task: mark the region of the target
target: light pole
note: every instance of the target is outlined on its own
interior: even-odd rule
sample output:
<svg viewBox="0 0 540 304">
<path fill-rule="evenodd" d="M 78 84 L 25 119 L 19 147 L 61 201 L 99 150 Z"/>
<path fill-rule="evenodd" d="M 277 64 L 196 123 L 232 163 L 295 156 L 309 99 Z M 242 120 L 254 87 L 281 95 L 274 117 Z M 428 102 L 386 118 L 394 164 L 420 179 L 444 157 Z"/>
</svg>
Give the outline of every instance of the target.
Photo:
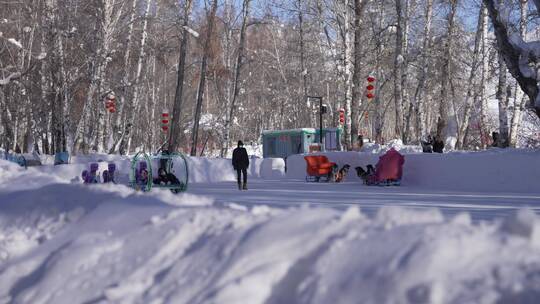
<svg viewBox="0 0 540 304">
<path fill-rule="evenodd" d="M 307 96 L 307 100 L 312 99 L 318 99 L 319 101 L 319 120 L 320 118 L 319 125 L 319 129 L 320 133 L 319 134 L 319 142 L 321 147 L 320 148 L 322 152 L 322 134 L 323 124 L 322 115 L 324 114 L 323 111 L 322 97 L 320 96 Z"/>
</svg>

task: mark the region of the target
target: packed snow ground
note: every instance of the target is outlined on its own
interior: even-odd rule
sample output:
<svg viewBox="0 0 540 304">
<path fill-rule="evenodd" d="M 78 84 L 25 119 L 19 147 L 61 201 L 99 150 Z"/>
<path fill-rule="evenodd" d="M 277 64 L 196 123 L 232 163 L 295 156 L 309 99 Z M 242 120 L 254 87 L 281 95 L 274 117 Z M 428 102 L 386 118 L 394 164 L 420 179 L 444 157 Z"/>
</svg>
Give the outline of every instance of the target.
<svg viewBox="0 0 540 304">
<path fill-rule="evenodd" d="M 252 158 L 248 191 L 236 191 L 230 160 L 195 158 L 189 160 L 191 183 L 186 194 L 174 195 L 168 191 L 136 192 L 123 185 L 82 186 L 78 177 L 89 161 L 115 161 L 123 174 L 118 179 L 125 182 L 129 162 L 124 158 L 100 155 L 74 158 L 71 165 L 38 167 L 24 170 L 11 163 L 0 161 L 0 303 L 537 303 L 540 296 L 540 220 L 535 213 L 540 211 L 540 151 L 493 150 L 479 153 L 407 154 L 402 187 L 366 187 L 351 172 L 343 184 L 303 182 L 305 168 L 301 155 L 287 159 L 287 173 L 284 161 Z M 379 150 L 373 148 L 372 153 L 329 153 L 329 158 L 341 164 L 364 165 L 376 162 Z"/>
</svg>

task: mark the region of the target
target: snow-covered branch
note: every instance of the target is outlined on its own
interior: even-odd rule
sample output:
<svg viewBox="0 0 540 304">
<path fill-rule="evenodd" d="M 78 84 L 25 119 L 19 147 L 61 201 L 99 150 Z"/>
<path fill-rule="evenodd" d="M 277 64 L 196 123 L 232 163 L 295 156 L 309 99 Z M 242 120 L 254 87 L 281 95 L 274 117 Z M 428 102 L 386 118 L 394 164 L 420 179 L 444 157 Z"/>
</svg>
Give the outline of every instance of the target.
<svg viewBox="0 0 540 304">
<path fill-rule="evenodd" d="M 9 84 L 12 81 L 21 77 L 23 75 L 19 72 L 14 72 L 16 73 L 12 73 L 8 76 L 6 78 L 0 79 L 0 86 L 4 86 Z"/>
<path fill-rule="evenodd" d="M 499 50 L 510 72 L 519 84 L 521 88 L 528 96 L 539 117 L 540 117 L 540 76 L 539 72 L 540 62 L 540 42 L 525 42 L 521 36 L 517 33 L 512 33 L 507 20 L 504 16 L 503 9 L 497 4 L 495 0 L 483 0 L 488 9 L 493 24 Z M 540 0 L 534 0 L 534 4 L 540 9 Z"/>
</svg>

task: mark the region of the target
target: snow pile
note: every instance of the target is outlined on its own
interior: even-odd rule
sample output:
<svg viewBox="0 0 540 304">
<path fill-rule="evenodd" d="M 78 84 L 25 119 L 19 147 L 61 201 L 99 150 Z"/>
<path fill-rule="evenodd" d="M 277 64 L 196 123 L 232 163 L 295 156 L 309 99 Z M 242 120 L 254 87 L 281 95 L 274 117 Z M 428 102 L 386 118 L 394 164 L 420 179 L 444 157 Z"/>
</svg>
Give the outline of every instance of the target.
<svg viewBox="0 0 540 304">
<path fill-rule="evenodd" d="M 303 207 L 286 209 L 273 209 L 266 206 L 245 207 L 233 204 L 214 206 L 208 198 L 186 194 L 175 196 L 165 190 L 142 194 L 120 185 L 85 186 L 78 184 L 54 184 L 24 191 L 0 191 L 0 303 L 323 303 L 533 303 L 540 295 L 540 285 L 537 280 L 540 270 L 540 221 L 534 213 L 524 210 L 503 222 L 493 222 L 474 225 L 465 213 L 446 220 L 436 208 L 415 211 L 394 207 L 382 207 L 372 219 L 355 206 L 343 211 L 332 209 Z M 9 172 L 16 179 L 25 172 L 1 164 L 0 177 Z M 15 185 L 11 179 L 5 181 L 7 190 Z"/>
<path fill-rule="evenodd" d="M 402 141 L 398 139 L 395 139 L 383 145 L 375 143 L 364 143 L 363 148 L 362 146 L 361 152 L 378 154 L 383 153 L 387 151 L 391 148 L 395 149 L 401 153 L 411 153 L 422 152 L 422 148 L 417 145 L 404 145 Z"/>
</svg>

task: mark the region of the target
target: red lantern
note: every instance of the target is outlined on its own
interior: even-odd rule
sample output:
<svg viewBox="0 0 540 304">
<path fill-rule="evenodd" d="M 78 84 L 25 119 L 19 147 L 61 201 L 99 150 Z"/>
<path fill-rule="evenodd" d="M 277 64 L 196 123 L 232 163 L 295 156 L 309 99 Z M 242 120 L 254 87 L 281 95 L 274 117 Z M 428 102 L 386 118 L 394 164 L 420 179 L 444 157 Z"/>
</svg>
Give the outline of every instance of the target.
<svg viewBox="0 0 540 304">
<path fill-rule="evenodd" d="M 368 76 L 367 78 L 368 84 L 366 87 L 367 92 L 366 93 L 366 97 L 370 100 L 374 98 L 375 96 L 375 92 L 374 94 L 375 87 L 373 83 L 375 82 L 375 77 L 371 76 Z"/>
<path fill-rule="evenodd" d="M 164 110 L 161 115 L 162 130 L 163 132 L 167 132 L 169 128 L 169 112 L 168 114 L 167 110 Z"/>
<path fill-rule="evenodd" d="M 107 110 L 111 113 L 115 113 L 116 112 L 115 103 L 115 97 L 114 93 L 110 92 L 112 93 L 108 93 L 105 98 L 105 106 Z"/>
</svg>

